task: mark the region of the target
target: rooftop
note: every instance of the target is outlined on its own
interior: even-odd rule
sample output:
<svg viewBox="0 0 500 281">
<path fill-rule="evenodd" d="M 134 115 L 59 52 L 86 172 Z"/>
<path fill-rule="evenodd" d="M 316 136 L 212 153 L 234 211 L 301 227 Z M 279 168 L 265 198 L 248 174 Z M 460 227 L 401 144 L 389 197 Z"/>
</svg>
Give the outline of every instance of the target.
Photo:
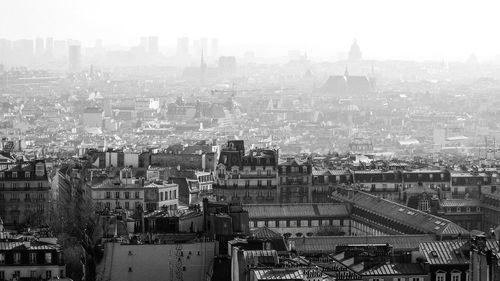
<svg viewBox="0 0 500 281">
<path fill-rule="evenodd" d="M 251 219 L 260 218 L 303 218 L 326 217 L 349 217 L 349 212 L 346 205 L 341 203 L 301 203 L 299 204 L 253 204 L 243 205 L 243 209 L 247 210 Z"/>
</svg>

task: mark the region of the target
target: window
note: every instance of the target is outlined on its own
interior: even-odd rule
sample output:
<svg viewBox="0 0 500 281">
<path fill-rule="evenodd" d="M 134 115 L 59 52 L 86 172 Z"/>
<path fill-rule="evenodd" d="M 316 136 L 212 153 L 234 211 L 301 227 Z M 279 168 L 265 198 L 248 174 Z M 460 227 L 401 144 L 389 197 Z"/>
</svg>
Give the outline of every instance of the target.
<svg viewBox="0 0 500 281">
<path fill-rule="evenodd" d="M 36 253 L 32 252 L 33 253 L 29 253 L 29 258 L 30 264 L 36 264 Z"/>
<path fill-rule="evenodd" d="M 455 271 L 452 271 L 451 276 L 451 281 L 461 281 L 461 272 L 457 270 L 453 270 Z"/>
<path fill-rule="evenodd" d="M 30 172 L 25 172 L 25 178 L 30 178 Z"/>
<path fill-rule="evenodd" d="M 41 189 L 43 188 L 43 183 L 42 182 L 38 182 L 38 188 Z"/>
<path fill-rule="evenodd" d="M 267 176 L 271 176 L 271 170 L 267 170 L 266 172 Z"/>
<path fill-rule="evenodd" d="M 446 273 L 444 272 L 438 272 L 437 274 L 436 272 L 436 277 L 435 281 L 445 281 Z"/>
<path fill-rule="evenodd" d="M 48 264 L 52 263 L 52 253 L 48 252 L 50 253 L 45 253 L 45 263 Z"/>
<path fill-rule="evenodd" d="M 110 209 L 111 208 L 110 203 L 111 202 L 106 202 L 105 205 L 107 209 Z"/>
<path fill-rule="evenodd" d="M 0 178 L 4 178 L 5 176 L 4 172 L 0 172 Z"/>
<path fill-rule="evenodd" d="M 0 253 L 0 264 L 5 264 L 5 253 Z"/>
<path fill-rule="evenodd" d="M 5 272 L 4 271 L 0 271 L 0 280 L 5 280 Z"/>
<path fill-rule="evenodd" d="M 105 197 L 106 199 L 110 199 L 111 198 L 110 193 L 111 192 L 106 192 Z"/>
<path fill-rule="evenodd" d="M 5 184 L 3 183 L 4 182 L 0 183 L 0 188 L 3 189 L 5 188 Z"/>
<path fill-rule="evenodd" d="M 138 191 L 135 192 L 135 198 L 137 199 L 141 197 L 138 195 L 140 195 Z"/>
<path fill-rule="evenodd" d="M 271 188 L 272 182 L 271 180 L 267 180 L 267 185 L 269 188 L 270 186 Z"/>
<path fill-rule="evenodd" d="M 14 276 L 16 277 L 20 277 L 21 274 L 20 271 L 14 271 Z"/>
<path fill-rule="evenodd" d="M 129 209 L 130 205 L 129 207 L 129 202 L 125 202 L 125 209 Z"/>
<path fill-rule="evenodd" d="M 429 201 L 426 199 L 422 199 L 419 201 L 419 205 L 418 209 L 422 211 L 428 211 L 429 209 Z"/>
<path fill-rule="evenodd" d="M 31 278 L 35 278 L 37 273 L 37 271 L 36 270 L 32 270 L 31 272 L 30 270 L 30 276 Z"/>
<path fill-rule="evenodd" d="M 160 201 L 161 201 L 165 200 L 163 199 L 164 195 L 164 193 L 162 192 L 160 192 Z"/>
<path fill-rule="evenodd" d="M 17 178 L 17 172 L 12 172 L 12 178 Z"/>
<path fill-rule="evenodd" d="M 178 198 L 177 197 L 177 190 L 172 191 L 174 192 L 173 195 L 174 193 L 173 198 L 174 199 Z"/>
<path fill-rule="evenodd" d="M 423 281 L 423 278 L 419 277 L 412 277 L 408 280 L 411 281 Z"/>
<path fill-rule="evenodd" d="M 130 198 L 130 192 L 125 192 L 125 198 L 128 199 Z"/>
<path fill-rule="evenodd" d="M 262 186 L 262 181 L 260 180 L 257 181 L 257 186 L 260 187 Z"/>
<path fill-rule="evenodd" d="M 25 189 L 29 189 L 30 187 L 30 183 L 28 182 L 26 183 L 25 184 Z"/>
<path fill-rule="evenodd" d="M 398 277 L 396 277 L 392 279 L 394 280 L 392 281 L 405 281 L 405 278 Z"/>
<path fill-rule="evenodd" d="M 21 262 L 21 253 L 17 252 L 15 252 L 14 255 L 14 264 L 20 264 Z"/>
<path fill-rule="evenodd" d="M 46 279 L 50 279 L 52 276 L 52 272 L 49 270 L 47 270 L 46 273 Z"/>
<path fill-rule="evenodd" d="M 120 198 L 120 193 L 121 192 L 117 191 L 115 193 L 115 198 L 118 199 Z"/>
<path fill-rule="evenodd" d="M 245 180 L 245 187 L 249 187 L 250 185 L 250 180 Z"/>
</svg>

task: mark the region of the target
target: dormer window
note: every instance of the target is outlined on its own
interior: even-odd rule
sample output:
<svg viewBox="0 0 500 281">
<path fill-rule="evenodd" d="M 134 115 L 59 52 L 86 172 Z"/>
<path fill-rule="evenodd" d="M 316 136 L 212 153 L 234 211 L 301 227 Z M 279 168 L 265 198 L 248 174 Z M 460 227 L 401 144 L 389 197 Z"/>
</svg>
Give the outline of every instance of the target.
<svg viewBox="0 0 500 281">
<path fill-rule="evenodd" d="M 45 172 L 45 167 L 43 163 L 37 163 L 35 167 L 35 173 L 37 177 L 39 177 L 44 176 Z"/>
</svg>

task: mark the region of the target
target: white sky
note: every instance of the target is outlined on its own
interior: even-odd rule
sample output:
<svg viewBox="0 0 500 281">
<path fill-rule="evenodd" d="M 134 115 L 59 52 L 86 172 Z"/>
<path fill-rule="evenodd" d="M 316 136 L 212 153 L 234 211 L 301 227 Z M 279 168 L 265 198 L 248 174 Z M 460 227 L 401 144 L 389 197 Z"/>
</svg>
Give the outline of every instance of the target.
<svg viewBox="0 0 500 281">
<path fill-rule="evenodd" d="M 93 45 L 96 38 L 102 38 L 105 44 L 137 45 L 141 36 L 156 35 L 160 37 L 160 45 L 175 45 L 177 38 L 186 36 L 192 39 L 218 37 L 220 46 L 242 46 L 241 53 L 249 49 L 258 49 L 257 53 L 266 50 L 277 50 L 285 55 L 290 48 L 305 51 L 312 56 L 335 56 L 339 52 L 347 52 L 353 38 L 357 38 L 365 58 L 385 59 L 396 58 L 418 59 L 433 58 L 466 58 L 473 52 L 480 58 L 500 54 L 500 38 L 498 31 L 500 24 L 500 1 L 396 0 L 368 0 L 364 1 L 342 0 L 300 0 L 198 0 L 136 0 L 0 0 L 0 38 L 16 39 L 41 37 L 68 38 L 80 40 L 86 45 Z"/>
</svg>

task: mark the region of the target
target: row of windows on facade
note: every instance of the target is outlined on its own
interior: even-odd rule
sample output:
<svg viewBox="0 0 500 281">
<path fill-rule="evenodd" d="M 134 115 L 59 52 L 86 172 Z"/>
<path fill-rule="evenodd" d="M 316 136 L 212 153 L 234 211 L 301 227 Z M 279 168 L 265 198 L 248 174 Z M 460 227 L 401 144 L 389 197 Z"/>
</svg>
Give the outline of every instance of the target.
<svg viewBox="0 0 500 281">
<path fill-rule="evenodd" d="M 411 188 L 415 186 L 419 186 L 416 184 L 391 184 L 391 186 L 390 186 L 386 183 L 382 183 L 381 185 L 382 189 L 386 189 L 390 187 L 394 190 L 399 190 L 397 189 L 402 188 L 403 190 Z M 444 190 L 445 190 L 449 188 L 449 184 L 429 184 L 428 187 L 432 189 L 434 189 L 438 188 Z M 360 188 L 367 187 L 371 187 L 372 189 L 376 189 L 378 184 L 372 183 L 369 185 L 367 184 L 359 183 Z"/>
<path fill-rule="evenodd" d="M 479 207 L 448 207 L 445 209 L 447 213 L 453 212 L 458 213 L 464 212 L 468 213 L 473 211 L 474 210 L 476 212 L 480 212 L 481 210 L 481 208 Z"/>
<path fill-rule="evenodd" d="M 31 172 L 27 171 L 25 172 L 11 172 L 11 178 L 16 179 L 19 177 L 20 173 L 24 173 L 24 178 L 31 178 Z M 43 170 L 37 170 L 35 173 L 36 176 L 43 176 L 44 174 Z M 0 179 L 2 179 L 6 178 L 6 176 L 5 172 L 0 172 Z"/>
<path fill-rule="evenodd" d="M 208 182 L 213 181 L 213 179 L 211 175 L 208 175 L 204 176 L 199 176 L 198 179 L 199 182 Z"/>
<path fill-rule="evenodd" d="M 36 252 L 30 252 L 29 255 L 29 264 L 38 264 L 43 262 L 39 261 L 38 260 L 38 253 Z M 16 264 L 21 264 L 21 253 L 19 252 L 14 252 L 13 255 L 13 263 Z M 44 258 L 43 263 L 46 264 L 51 264 L 52 262 L 52 253 L 48 252 L 44 254 Z M 6 262 L 6 254 L 4 253 L 0 253 L 0 264 L 5 264 Z"/>
<path fill-rule="evenodd" d="M 263 173 L 261 172 L 266 171 L 266 176 L 274 176 L 277 174 L 273 174 L 273 170 L 271 169 L 263 170 L 265 169 L 257 169 L 257 174 L 258 176 L 262 176 Z M 236 175 L 238 174 L 245 174 L 249 175 L 252 173 L 250 172 L 256 169 L 245 169 L 240 173 L 239 169 L 233 169 L 231 173 Z"/>
<path fill-rule="evenodd" d="M 41 201 L 45 200 L 45 194 L 43 193 L 20 193 L 14 192 L 12 193 L 0 193 L 0 200 L 4 200 L 9 199 L 15 201 L 20 201 L 20 198 L 23 197 L 25 201 L 35 200 L 39 200 Z M 10 197 L 10 198 L 7 197 L 11 196 Z"/>
<path fill-rule="evenodd" d="M 10 174 L 12 179 L 17 179 L 20 174 L 21 176 L 21 173 L 24 173 L 24 178 L 31 178 L 31 172 L 27 171 L 23 172 L 11 172 Z M 35 170 L 35 175 L 38 177 L 42 177 L 45 173 L 43 165 L 36 165 Z M 6 176 L 5 172 L 0 172 L 0 179 L 2 179 L 6 177 Z"/>
<path fill-rule="evenodd" d="M 25 182 L 24 184 L 20 184 L 15 182 L 9 184 L 4 182 L 0 182 L 0 189 L 9 188 L 14 189 L 21 188 L 30 189 L 32 186 L 30 182 Z M 37 187 L 40 189 L 44 188 L 44 186 L 43 182 L 39 182 L 36 184 L 36 188 Z"/>
<path fill-rule="evenodd" d="M 39 271 L 35 270 L 31 270 L 30 273 L 29 278 L 33 279 L 37 278 L 42 277 L 42 275 Z M 24 278 L 29 276 L 21 276 L 21 271 L 17 270 L 15 270 L 12 274 L 12 279 Z M 53 275 L 51 270 L 46 270 L 45 273 L 45 279 L 51 279 Z M 0 280 L 6 280 L 6 276 L 5 271 L 0 271 Z M 61 269 L 58 277 L 63 278 L 64 278 L 64 271 L 65 270 Z"/>
<path fill-rule="evenodd" d="M 170 190 L 167 194 L 166 190 L 165 192 L 160 192 L 160 201 L 177 199 L 177 190 Z M 124 194 L 123 199 L 131 199 L 131 192 L 126 191 L 128 192 L 123 192 Z M 116 190 L 114 198 L 118 199 L 122 198 L 121 196 L 121 192 Z M 141 192 L 138 191 L 134 192 L 134 198 L 136 199 L 140 199 L 140 193 Z M 105 193 L 105 198 L 107 199 L 111 199 L 111 191 L 110 193 L 109 191 Z"/>
<path fill-rule="evenodd" d="M 309 227 L 330 226 L 344 226 L 344 219 L 335 220 L 337 219 L 328 220 L 330 219 L 314 220 L 297 220 L 292 220 L 249 220 L 250 227 L 264 227 L 262 226 L 271 227 Z"/>
<path fill-rule="evenodd" d="M 289 172 L 294 173 L 302 173 L 306 174 L 308 173 L 308 169 L 307 166 L 281 166 L 281 171 L 282 173 L 286 173 L 287 171 L 287 167 L 291 167 L 289 169 Z"/>
<path fill-rule="evenodd" d="M 246 187 L 250 187 L 251 185 L 251 181 L 249 180 L 245 180 L 244 182 L 244 186 Z M 259 187 L 263 186 L 262 181 L 263 180 L 257 180 L 257 185 L 255 185 Z M 272 186 L 272 180 L 267 180 L 266 184 L 268 187 Z M 238 182 L 233 182 L 233 187 L 238 187 Z"/>
<path fill-rule="evenodd" d="M 107 202 L 103 203 L 102 202 L 98 202 L 97 205 L 98 209 L 102 209 L 103 207 L 109 209 L 111 209 L 111 202 Z M 131 209 L 130 202 L 124 202 L 124 206 L 123 204 L 124 209 L 130 210 Z M 141 204 L 141 202 L 137 201 L 135 201 L 134 204 L 134 209 L 138 209 Z M 115 201 L 115 208 L 122 208 L 122 206 L 121 202 L 117 201 L 116 203 Z"/>
<path fill-rule="evenodd" d="M 309 182 L 309 178 L 307 177 L 280 177 L 280 184 L 308 184 Z"/>
<path fill-rule="evenodd" d="M 409 277 L 408 279 L 401 277 L 393 277 L 392 279 L 376 278 L 371 278 L 367 280 L 372 281 L 407 281 L 405 280 L 412 281 L 424 281 L 424 277 Z"/>
</svg>

